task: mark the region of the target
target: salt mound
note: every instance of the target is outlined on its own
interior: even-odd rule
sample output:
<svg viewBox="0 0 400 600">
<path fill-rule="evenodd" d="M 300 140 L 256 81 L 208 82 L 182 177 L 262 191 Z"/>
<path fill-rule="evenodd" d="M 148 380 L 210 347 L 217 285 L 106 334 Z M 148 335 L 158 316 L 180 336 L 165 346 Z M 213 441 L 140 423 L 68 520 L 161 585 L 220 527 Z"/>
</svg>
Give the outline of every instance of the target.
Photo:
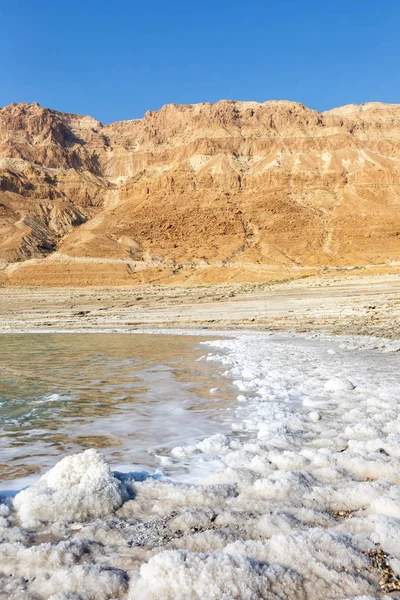
<svg viewBox="0 0 400 600">
<path fill-rule="evenodd" d="M 308 531 L 300 531 L 283 534 L 273 535 L 269 540 L 259 541 L 237 541 L 225 547 L 224 551 L 230 555 L 245 555 L 263 563 L 274 563 L 293 569 L 303 577 L 303 585 L 307 599 L 323 599 L 344 598 L 345 594 L 352 595 L 363 593 L 368 593 L 372 590 L 368 578 L 368 562 L 364 554 L 354 546 L 351 536 L 339 532 L 327 531 L 322 528 L 315 528 Z M 288 593 L 288 599 L 293 597 Z"/>
<path fill-rule="evenodd" d="M 44 598 L 47 600 L 108 600 L 126 597 L 127 584 L 125 573 L 118 569 L 97 566 L 77 565 L 72 568 L 67 570 L 61 569 L 55 571 L 49 575 L 45 576 L 39 575 L 32 584 L 32 590 L 34 595 L 29 598 Z"/>
<path fill-rule="evenodd" d="M 268 565 L 243 556 L 230 556 L 222 553 L 202 554 L 172 550 L 159 553 L 140 568 L 141 579 L 132 586 L 130 598 L 137 600 L 257 600 L 263 599 L 278 600 L 284 597 L 302 600 L 305 596 L 302 590 L 302 580 L 295 572 L 279 565 Z"/>
<path fill-rule="evenodd" d="M 350 391 L 356 388 L 350 380 L 337 377 L 335 377 L 325 382 L 324 389 L 327 391 Z"/>
<path fill-rule="evenodd" d="M 65 457 L 33 485 L 17 494 L 14 500 L 14 506 L 23 522 L 28 522 L 32 520 L 50 521 L 67 520 L 84 520 L 109 514 L 122 505 L 124 496 L 121 484 L 113 475 L 102 453 L 92 448 L 81 453 Z"/>
</svg>

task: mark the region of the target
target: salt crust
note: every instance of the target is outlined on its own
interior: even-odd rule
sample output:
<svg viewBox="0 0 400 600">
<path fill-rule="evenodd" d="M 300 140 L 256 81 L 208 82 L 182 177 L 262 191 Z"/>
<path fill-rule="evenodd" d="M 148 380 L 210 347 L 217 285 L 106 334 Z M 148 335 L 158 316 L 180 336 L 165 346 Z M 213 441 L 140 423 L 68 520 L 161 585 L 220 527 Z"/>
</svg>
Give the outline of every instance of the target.
<svg viewBox="0 0 400 600">
<path fill-rule="evenodd" d="M 258 598 L 312 600 L 390 598 L 380 591 L 377 576 L 370 570 L 367 555 L 378 544 L 386 552 L 394 573 L 400 570 L 400 496 L 399 485 L 400 428 L 398 355 L 390 342 L 376 340 L 340 339 L 323 336 L 249 335 L 206 343 L 213 351 L 203 358 L 222 364 L 240 392 L 232 435 L 217 434 L 194 445 L 172 449 L 169 460 L 199 461 L 217 455 L 223 467 L 194 485 L 135 473 L 125 475 L 112 473 L 100 452 L 91 450 L 63 459 L 34 485 L 0 504 L 0 599 L 31 600 L 192 599 L 254 600 Z"/>
<path fill-rule="evenodd" d="M 38 520 L 47 521 L 53 521 L 65 519 L 85 520 L 93 517 L 106 515 L 111 513 L 121 506 L 124 497 L 121 484 L 113 475 L 102 454 L 98 450 L 90 449 L 82 453 L 66 457 L 59 462 L 33 485 L 17 494 L 14 501 L 14 505 L 17 510 L 22 521 L 27 522 Z"/>
<path fill-rule="evenodd" d="M 232 556 L 220 553 L 210 554 L 198 554 L 182 551 L 167 551 L 157 555 L 140 568 L 141 579 L 131 595 L 132 600 L 136 598 L 143 600 L 185 600 L 189 598 L 206 598 L 210 600 L 215 600 L 237 598 L 243 600 L 255 600 L 260 599 L 281 600 L 283 591 L 287 597 L 306 599 L 301 583 L 301 578 L 294 572 L 279 565 L 267 565 L 240 555 Z"/>
</svg>

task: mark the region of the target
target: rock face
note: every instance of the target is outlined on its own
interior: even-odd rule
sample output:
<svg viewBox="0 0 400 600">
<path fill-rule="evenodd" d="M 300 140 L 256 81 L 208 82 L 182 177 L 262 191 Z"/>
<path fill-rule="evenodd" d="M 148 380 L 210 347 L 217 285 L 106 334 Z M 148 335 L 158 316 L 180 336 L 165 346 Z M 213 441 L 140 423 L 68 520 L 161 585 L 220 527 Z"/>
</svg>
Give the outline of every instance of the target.
<svg viewBox="0 0 400 600">
<path fill-rule="evenodd" d="M 213 272 L 214 280 L 228 280 L 227 272 L 253 273 L 253 278 L 262 278 L 263 269 L 361 265 L 389 263 L 400 260 L 400 106 L 375 103 L 347 106 L 320 113 L 295 102 L 271 101 L 265 103 L 222 101 L 215 104 L 167 105 L 157 112 L 147 112 L 143 119 L 113 123 L 105 127 L 93 118 L 57 112 L 34 104 L 13 104 L 0 110 L 0 240 L 1 282 L 20 282 L 42 277 L 51 284 L 50 273 L 76 265 L 76 283 L 100 283 L 91 279 L 93 269 L 103 272 L 103 283 L 112 283 L 116 268 L 122 265 L 125 276 L 151 281 L 156 271 L 164 270 L 165 277 L 182 279 L 182 272 Z"/>
</svg>

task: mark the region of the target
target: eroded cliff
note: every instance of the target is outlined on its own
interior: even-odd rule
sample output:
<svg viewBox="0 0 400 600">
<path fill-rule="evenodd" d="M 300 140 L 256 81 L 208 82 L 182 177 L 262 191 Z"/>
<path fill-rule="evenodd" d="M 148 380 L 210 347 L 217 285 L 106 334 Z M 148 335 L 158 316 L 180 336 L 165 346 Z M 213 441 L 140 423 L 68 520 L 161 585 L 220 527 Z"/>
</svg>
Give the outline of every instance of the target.
<svg viewBox="0 0 400 600">
<path fill-rule="evenodd" d="M 215 104 L 167 105 L 157 112 L 147 112 L 143 119 L 103 125 L 93 118 L 57 112 L 34 104 L 14 104 L 0 109 L 0 250 L 1 282 L 59 284 L 106 284 L 161 280 L 224 281 L 231 279 L 262 279 L 271 268 L 306 270 L 315 267 L 384 264 L 400 260 L 399 174 L 400 164 L 400 106 L 375 103 L 347 106 L 321 113 L 294 102 L 270 101 L 265 103 L 222 101 Z"/>
</svg>

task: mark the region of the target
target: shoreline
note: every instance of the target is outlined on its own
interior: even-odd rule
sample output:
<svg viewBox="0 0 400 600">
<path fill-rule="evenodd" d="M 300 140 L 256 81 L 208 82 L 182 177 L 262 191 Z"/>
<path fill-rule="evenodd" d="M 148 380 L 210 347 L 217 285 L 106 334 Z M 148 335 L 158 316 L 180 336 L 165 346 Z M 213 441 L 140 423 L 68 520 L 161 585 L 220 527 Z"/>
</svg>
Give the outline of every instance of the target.
<svg viewBox="0 0 400 600">
<path fill-rule="evenodd" d="M 353 346 L 379 352 L 383 352 L 389 356 L 400 352 L 400 341 L 390 338 L 352 334 L 346 335 L 335 335 L 324 331 L 316 332 L 272 331 L 264 330 L 259 331 L 238 329 L 225 330 L 209 329 L 167 329 L 113 330 L 59 330 L 49 330 L 32 331 L 25 330 L 17 331 L 0 331 L 0 335 L 62 335 L 67 334 L 80 336 L 84 334 L 97 335 L 106 335 L 180 336 L 198 338 L 198 344 L 203 344 L 224 343 L 224 341 L 239 342 L 248 338 L 258 339 L 261 343 L 267 340 L 273 341 L 279 339 L 294 343 L 312 341 L 322 344 L 329 342 L 351 347 Z M 46 471 L 27 476 L 29 487 L 40 479 Z M 109 463 L 118 472 L 122 472 L 126 465 L 125 457 L 121 463 Z M 151 475 L 163 467 L 162 463 L 152 467 L 146 466 L 145 470 L 149 469 Z M 192 482 L 192 474 L 188 480 L 179 476 L 176 481 Z M 7 493 L 7 489 L 0 486 L 0 495 Z M 14 490 L 14 495 L 26 487 L 19 485 L 18 489 Z M 5 479 L 10 482 L 20 481 L 20 478 L 12 479 Z M 174 479 L 174 474 L 169 475 L 163 474 L 164 477 Z M 72 453 L 84 451 L 75 449 Z M 204 355 L 202 359 L 209 360 Z M 138 464 L 133 463 L 136 469 Z M 229 384 L 234 386 L 235 382 Z"/>
<path fill-rule="evenodd" d="M 4 585 L 27 589 L 39 598 L 64 592 L 86 598 L 159 599 L 166 597 L 195 598 L 191 591 L 201 586 L 203 597 L 211 597 L 210 583 L 215 568 L 219 577 L 213 581 L 220 598 L 237 575 L 241 586 L 238 599 L 249 589 L 254 597 L 330 599 L 361 596 L 383 598 L 385 593 L 399 589 L 400 551 L 398 544 L 398 448 L 396 442 L 398 411 L 393 400 L 398 383 L 398 342 L 379 343 L 374 339 L 304 333 L 297 335 L 261 332 L 238 332 L 230 339 L 221 331 L 219 340 L 205 342 L 203 360 L 222 365 L 239 394 L 235 403 L 235 428 L 227 435 L 219 433 L 191 445 L 178 446 L 169 451 L 166 458 L 173 461 L 204 460 L 212 467 L 192 484 L 165 477 L 160 479 L 142 472 L 122 473 L 111 469 L 95 449 L 66 457 L 41 479 L 2 506 L 6 545 L 0 546 L 0 556 L 4 565 Z M 208 460 L 217 455 L 223 464 L 216 470 Z M 210 336 L 210 330 L 202 330 L 203 336 Z"/>
</svg>

